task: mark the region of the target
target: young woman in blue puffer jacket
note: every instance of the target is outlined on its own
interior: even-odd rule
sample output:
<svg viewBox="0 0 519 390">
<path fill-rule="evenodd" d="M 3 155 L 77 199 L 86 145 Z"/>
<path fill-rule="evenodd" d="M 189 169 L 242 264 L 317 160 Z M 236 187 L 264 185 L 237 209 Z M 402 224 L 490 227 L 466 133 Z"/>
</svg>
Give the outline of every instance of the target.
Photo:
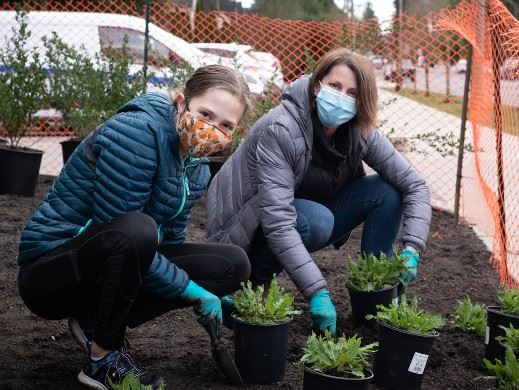
<svg viewBox="0 0 519 390">
<path fill-rule="evenodd" d="M 163 381 L 157 375 L 138 369 L 123 347 L 126 327 L 139 325 L 173 309 L 193 305 L 202 324 L 216 323 L 217 329 L 222 317 L 220 297 L 238 289 L 240 282 L 249 278 L 250 268 L 247 256 L 241 248 L 231 245 L 184 243 L 187 222 L 194 203 L 203 193 L 209 181 L 209 170 L 205 156 L 224 149 L 230 142 L 239 122 L 250 106 L 249 90 L 242 76 L 230 68 L 218 65 L 200 67 L 187 82 L 184 91 L 175 95 L 144 94 L 128 102 L 110 119 L 96 128 L 80 145 L 65 165 L 47 196 L 27 223 L 21 237 L 19 256 L 19 288 L 21 296 L 31 311 L 41 317 L 54 320 L 68 318 L 72 333 L 88 353 L 87 363 L 78 376 L 80 383 L 95 389 L 109 389 L 108 379 L 117 384 L 129 373 L 135 374 L 142 383 L 158 387 Z"/>
</svg>

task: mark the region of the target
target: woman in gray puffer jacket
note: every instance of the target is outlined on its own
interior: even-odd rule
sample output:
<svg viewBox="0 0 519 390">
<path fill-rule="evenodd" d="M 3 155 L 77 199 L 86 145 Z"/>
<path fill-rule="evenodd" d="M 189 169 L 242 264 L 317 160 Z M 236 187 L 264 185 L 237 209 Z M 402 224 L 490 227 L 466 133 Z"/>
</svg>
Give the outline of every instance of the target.
<svg viewBox="0 0 519 390">
<path fill-rule="evenodd" d="M 208 221 L 208 238 L 212 241 L 239 245 L 247 251 L 251 264 L 251 280 L 256 283 L 269 283 L 273 274 L 285 270 L 309 302 L 311 315 L 315 326 L 335 332 L 336 314 L 325 280 L 309 253 L 329 245 L 345 243 L 352 229 L 364 222 L 361 246 L 363 252 L 390 255 L 402 224 L 403 255 L 407 258 L 408 271 L 400 276 L 405 286 L 416 277 L 419 254 L 425 247 L 431 217 L 430 194 L 423 180 L 375 126 L 378 106 L 376 82 L 370 60 L 343 48 L 329 53 L 318 61 L 311 76 L 303 76 L 288 86 L 284 92 L 282 102 L 255 123 L 248 136 L 211 182 L 207 199 Z M 378 174 L 366 176 L 363 162 L 375 170 Z"/>
</svg>

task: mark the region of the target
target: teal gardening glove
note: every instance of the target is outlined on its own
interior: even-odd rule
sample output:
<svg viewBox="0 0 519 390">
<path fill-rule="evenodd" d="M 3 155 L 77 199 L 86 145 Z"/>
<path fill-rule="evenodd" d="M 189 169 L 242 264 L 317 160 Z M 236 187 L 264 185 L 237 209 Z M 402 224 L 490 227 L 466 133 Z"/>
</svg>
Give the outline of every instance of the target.
<svg viewBox="0 0 519 390">
<path fill-rule="evenodd" d="M 337 319 L 335 308 L 331 299 L 330 293 L 327 289 L 323 289 L 318 292 L 311 298 L 309 302 L 310 308 L 310 314 L 313 321 L 316 326 L 323 332 L 328 328 L 333 335 L 336 331 L 336 317 Z"/>
<path fill-rule="evenodd" d="M 180 297 L 188 301 L 195 302 L 195 311 L 199 316 L 198 320 L 203 326 L 213 320 L 216 320 L 220 325 L 222 322 L 222 311 L 220 299 L 216 296 L 195 283 L 196 282 L 190 280 L 185 290 Z"/>
<path fill-rule="evenodd" d="M 400 257 L 404 259 L 407 270 L 402 272 L 399 279 L 406 288 L 416 277 L 417 273 L 417 269 L 419 261 L 419 255 L 418 251 L 409 248 L 405 248 L 400 254 Z"/>
</svg>

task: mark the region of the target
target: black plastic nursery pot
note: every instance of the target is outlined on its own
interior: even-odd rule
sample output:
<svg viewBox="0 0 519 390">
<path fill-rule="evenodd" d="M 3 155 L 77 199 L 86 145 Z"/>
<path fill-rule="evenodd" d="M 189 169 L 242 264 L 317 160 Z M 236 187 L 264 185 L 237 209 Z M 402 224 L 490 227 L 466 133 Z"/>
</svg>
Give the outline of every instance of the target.
<svg viewBox="0 0 519 390">
<path fill-rule="evenodd" d="M 288 338 L 289 326 L 292 320 L 278 324 L 256 324 L 243 321 L 234 318 L 235 361 L 242 378 L 245 383 L 269 384 L 281 382 L 284 379 L 288 345 Z"/>
<path fill-rule="evenodd" d="M 373 378 L 373 373 L 369 370 L 364 370 L 365 378 L 348 378 L 329 375 L 318 372 L 308 367 L 304 366 L 304 371 L 303 390 L 367 390 Z"/>
<path fill-rule="evenodd" d="M 369 314 L 374 315 L 377 313 L 376 305 L 381 305 L 388 306 L 397 296 L 399 283 L 398 283 L 391 287 L 379 290 L 367 292 L 365 291 L 355 291 L 349 288 L 348 288 L 353 319 L 356 323 L 365 324 L 375 324 L 376 320 L 368 320 L 364 317 Z"/>
<path fill-rule="evenodd" d="M 432 335 L 422 335 L 406 331 L 392 327 L 384 323 L 379 323 L 379 331 L 378 336 L 379 348 L 375 355 L 374 374 L 374 380 L 376 384 L 388 389 L 403 390 L 411 390 L 420 389 L 423 378 L 424 371 L 435 340 L 438 336 L 438 332 Z"/>
<path fill-rule="evenodd" d="M 211 178 L 212 179 L 218 172 L 229 157 L 230 156 L 217 154 L 207 157 L 209 161 L 209 166 Z"/>
<path fill-rule="evenodd" d="M 0 144 L 0 194 L 7 194 L 27 196 L 33 196 L 34 194 L 40 167 L 43 153 L 42 151 L 26 148 L 11 148 L 6 145 Z"/>
<path fill-rule="evenodd" d="M 500 306 L 489 306 L 487 309 L 487 325 L 485 339 L 485 357 L 492 362 L 496 359 L 503 359 L 504 357 L 505 349 L 495 338 L 499 336 L 504 336 L 505 334 L 504 330 L 499 327 L 500 325 L 507 327 L 513 325 L 515 328 L 519 328 L 519 317 L 502 312 Z"/>
<path fill-rule="evenodd" d="M 82 141 L 82 139 L 74 138 L 60 142 L 62 150 L 63 163 L 65 164 L 69 158 Z"/>
<path fill-rule="evenodd" d="M 500 341 L 499 342 L 500 348 L 502 348 L 502 357 L 500 359 L 503 363 L 505 359 L 505 352 L 507 347 Z M 519 350 L 515 351 L 515 349 L 513 352 L 517 359 L 519 359 Z"/>
</svg>

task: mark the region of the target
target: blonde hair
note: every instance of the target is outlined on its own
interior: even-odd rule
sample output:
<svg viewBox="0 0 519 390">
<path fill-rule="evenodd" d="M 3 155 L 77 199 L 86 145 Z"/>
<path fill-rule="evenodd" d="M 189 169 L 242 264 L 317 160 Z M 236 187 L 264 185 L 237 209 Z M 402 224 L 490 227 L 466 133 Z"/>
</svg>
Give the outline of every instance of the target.
<svg viewBox="0 0 519 390">
<path fill-rule="evenodd" d="M 378 95 L 375 77 L 371 61 L 366 57 L 343 48 L 339 48 L 328 53 L 321 58 L 315 65 L 309 84 L 309 94 L 311 107 L 315 109 L 315 93 L 319 88 L 319 83 L 331 70 L 336 65 L 343 64 L 349 67 L 353 72 L 355 76 L 357 84 L 357 90 L 356 101 L 357 113 L 353 120 L 355 125 L 359 127 L 364 138 L 367 138 L 372 129 L 376 126 L 377 122 L 378 100 Z"/>
<path fill-rule="evenodd" d="M 186 82 L 183 92 L 186 103 L 197 96 L 203 95 L 208 90 L 213 88 L 225 90 L 238 98 L 243 105 L 244 111 L 243 116 L 252 108 L 250 91 L 246 82 L 242 75 L 235 70 L 226 66 L 216 64 L 199 67 Z M 170 96 L 175 96 L 174 92 L 170 90 Z"/>
</svg>

